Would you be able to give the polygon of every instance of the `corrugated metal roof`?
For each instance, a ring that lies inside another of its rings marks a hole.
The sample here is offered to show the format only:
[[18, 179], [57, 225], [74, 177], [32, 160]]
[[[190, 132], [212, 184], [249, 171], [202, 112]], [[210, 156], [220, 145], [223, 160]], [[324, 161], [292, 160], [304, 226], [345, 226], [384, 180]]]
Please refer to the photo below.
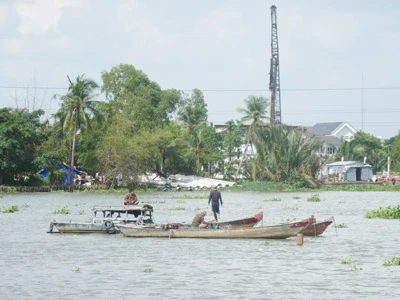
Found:
[[338, 161], [325, 165], [328, 166], [339, 166], [356, 167], [371, 167], [371, 165], [362, 163], [363, 162], [353, 161]]

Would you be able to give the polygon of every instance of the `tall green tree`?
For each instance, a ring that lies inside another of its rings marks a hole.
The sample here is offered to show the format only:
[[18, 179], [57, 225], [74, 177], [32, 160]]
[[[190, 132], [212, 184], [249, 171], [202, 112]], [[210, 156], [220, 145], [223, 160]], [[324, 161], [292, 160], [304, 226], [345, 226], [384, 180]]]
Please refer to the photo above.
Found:
[[62, 101], [61, 107], [54, 116], [62, 125], [63, 131], [66, 132], [71, 139], [70, 169], [71, 170], [69, 182], [72, 183], [72, 175], [75, 163], [75, 154], [76, 142], [78, 130], [81, 131], [85, 128], [90, 128], [90, 120], [96, 113], [96, 103], [99, 102], [93, 99], [97, 96], [94, 91], [99, 87], [97, 83], [91, 79], [87, 78], [83, 75], [78, 75], [75, 81], [72, 81], [69, 76], [67, 76], [69, 83], [68, 93], [65, 95], [55, 95], [56, 98], [60, 98]]
[[[115, 184], [117, 177], [132, 181], [136, 181], [140, 174], [156, 169], [156, 165], [160, 162], [155, 146], [149, 145], [148, 141], [154, 141], [154, 137], [159, 135], [161, 131], [167, 128], [176, 110], [177, 105], [181, 98], [180, 92], [175, 90], [162, 90], [156, 82], [151, 81], [145, 73], [128, 64], [121, 64], [102, 74], [102, 90], [106, 95], [108, 102], [106, 110], [108, 118], [107, 126], [101, 145], [96, 151], [97, 157], [103, 159], [102, 171], [109, 180], [111, 185]], [[165, 142], [164, 138], [160, 138], [159, 142], [165, 146], [161, 141]]]
[[121, 64], [102, 74], [103, 81], [102, 90], [105, 94], [110, 106], [109, 112], [111, 115], [118, 114], [117, 118], [123, 118], [128, 127], [123, 126], [128, 130], [127, 134], [133, 134], [138, 132], [143, 129], [146, 130], [169, 122], [181, 97], [180, 93], [176, 90], [162, 90], [156, 82], [150, 80], [146, 74], [140, 70], [137, 70], [133, 65]]
[[203, 93], [198, 89], [194, 89], [190, 95], [187, 95], [181, 100], [179, 109], [178, 110], [178, 118], [181, 123], [185, 129], [191, 130], [198, 125], [205, 124], [207, 123], [208, 115], [207, 105], [204, 98]]
[[38, 155], [38, 148], [47, 137], [45, 129], [45, 124], [40, 122], [40, 118], [44, 113], [43, 109], [30, 112], [24, 109], [1, 108], [0, 111], [0, 184], [13, 184], [19, 181], [20, 184], [24, 184], [24, 179], [28, 178], [31, 174], [35, 174], [38, 167], [35, 163], [35, 159]]
[[182, 132], [179, 126], [176, 122], [171, 122], [167, 125], [162, 127], [160, 126], [154, 129], [147, 131], [141, 131], [140, 134], [136, 135], [134, 141], [137, 148], [142, 149], [138, 154], [138, 158], [140, 169], [142, 173], [152, 173], [163, 178], [167, 178], [171, 174], [182, 171], [181, 166], [185, 164], [183, 157], [182, 149], [179, 148], [175, 142], [180, 136]]
[[243, 101], [246, 103], [246, 108], [238, 108], [237, 111], [245, 115], [241, 119], [240, 125], [244, 125], [245, 123], [249, 123], [247, 128], [245, 137], [246, 143], [241, 159], [238, 166], [235, 178], [236, 180], [239, 176], [243, 163], [249, 147], [251, 145], [252, 139], [257, 128], [264, 128], [266, 119], [268, 119], [267, 114], [267, 108], [269, 104], [267, 99], [263, 97], [257, 97], [252, 95]]

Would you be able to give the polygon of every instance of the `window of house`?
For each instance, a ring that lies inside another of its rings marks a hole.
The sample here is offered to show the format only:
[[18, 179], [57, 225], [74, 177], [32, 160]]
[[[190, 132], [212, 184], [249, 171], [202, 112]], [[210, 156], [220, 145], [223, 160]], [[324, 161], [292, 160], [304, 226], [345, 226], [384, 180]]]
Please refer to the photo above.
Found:
[[328, 147], [327, 150], [327, 154], [334, 154], [336, 151], [337, 150], [333, 147]]

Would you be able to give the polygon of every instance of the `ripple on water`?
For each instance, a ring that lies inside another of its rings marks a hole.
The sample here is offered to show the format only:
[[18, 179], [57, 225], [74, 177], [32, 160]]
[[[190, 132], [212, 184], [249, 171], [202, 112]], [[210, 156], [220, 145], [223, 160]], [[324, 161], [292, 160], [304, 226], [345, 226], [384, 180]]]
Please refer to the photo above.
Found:
[[[251, 214], [260, 210], [264, 211], [264, 226], [294, 218], [304, 218], [313, 214], [319, 219], [334, 216], [336, 224], [346, 224], [347, 228], [336, 228], [330, 226], [321, 238], [305, 237], [303, 246], [297, 246], [295, 238], [284, 240], [212, 240], [190, 239], [144, 239], [125, 238], [120, 235], [86, 235], [46, 234], [53, 217], [60, 221], [77, 220], [89, 220], [92, 205], [121, 205], [122, 195], [101, 195], [82, 193], [47, 193], [3, 195], [1, 206], [17, 205], [24, 208], [13, 214], [0, 214], [0, 224], [2, 228], [0, 254], [0, 294], [3, 299], [113, 299], [246, 299], [397, 299], [400, 295], [398, 288], [398, 267], [384, 267], [383, 262], [398, 255], [400, 222], [396, 220], [383, 220], [365, 219], [367, 210], [397, 204], [398, 193], [320, 192], [321, 202], [311, 203], [306, 200], [316, 193], [277, 193], [223, 192], [224, 202], [222, 217], [234, 217]], [[205, 192], [198, 192], [204, 199], [170, 197], [171, 193], [161, 193], [139, 194], [140, 201], [153, 203], [157, 222], [189, 222], [199, 210], [209, 210]], [[71, 215], [53, 215], [54, 211], [68, 206]], [[351, 257], [352, 264], [342, 264], [341, 259]], [[281, 199], [274, 202], [265, 201], [273, 198]]]

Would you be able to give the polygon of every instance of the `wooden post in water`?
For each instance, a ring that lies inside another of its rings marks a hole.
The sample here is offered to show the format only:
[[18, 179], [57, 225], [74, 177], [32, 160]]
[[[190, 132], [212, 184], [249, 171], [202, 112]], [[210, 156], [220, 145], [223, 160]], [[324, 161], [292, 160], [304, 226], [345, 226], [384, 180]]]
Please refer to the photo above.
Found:
[[297, 236], [297, 245], [301, 246], [303, 245], [303, 241], [304, 235], [302, 233], [298, 233]]

